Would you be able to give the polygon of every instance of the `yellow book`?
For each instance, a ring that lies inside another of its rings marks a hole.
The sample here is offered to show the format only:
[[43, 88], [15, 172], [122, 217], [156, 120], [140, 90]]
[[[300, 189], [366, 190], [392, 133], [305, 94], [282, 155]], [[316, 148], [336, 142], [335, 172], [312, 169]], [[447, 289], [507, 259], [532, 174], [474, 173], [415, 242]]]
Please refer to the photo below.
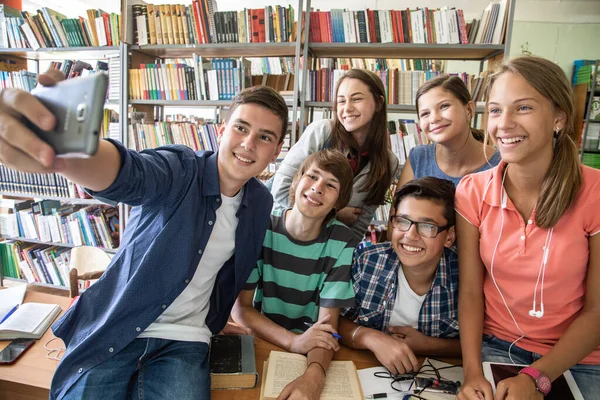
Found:
[[[303, 374], [307, 367], [308, 361], [306, 356], [298, 354], [275, 351], [272, 350], [263, 370], [263, 381], [260, 400], [276, 400], [286, 385]], [[365, 399], [354, 363], [351, 361], [331, 361], [327, 373], [324, 387], [319, 400], [361, 400]]]
[[163, 40], [163, 44], [174, 44], [172, 34], [172, 28], [170, 16], [170, 7], [167, 5], [160, 5], [159, 8], [160, 9], [161, 27]]
[[161, 16], [160, 18], [161, 13], [159, 5], [153, 5], [155, 18], [155, 24], [156, 44], [162, 45], [163, 43], [162, 29]]
[[158, 43], [157, 42], [156, 31], [156, 26], [155, 9], [153, 4], [147, 4], [147, 17], [149, 33], [149, 44], [153, 45]]
[[182, 44], [180, 40], [180, 32], [179, 28], [178, 19], [177, 5], [173, 4], [167, 6], [170, 8], [170, 16], [172, 27], [172, 35], [174, 40], [173, 44]]

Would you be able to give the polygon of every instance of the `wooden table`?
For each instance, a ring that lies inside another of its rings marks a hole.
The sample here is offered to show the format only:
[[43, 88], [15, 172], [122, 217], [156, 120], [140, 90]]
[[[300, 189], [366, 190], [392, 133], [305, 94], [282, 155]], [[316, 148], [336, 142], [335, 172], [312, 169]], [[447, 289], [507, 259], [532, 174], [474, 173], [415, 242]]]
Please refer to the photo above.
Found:
[[[45, 335], [39, 340], [13, 364], [9, 366], [0, 366], [0, 399], [23, 400], [48, 399], [51, 380], [59, 361], [51, 360], [46, 357], [47, 352], [43, 345], [55, 336], [49, 328]], [[260, 395], [260, 384], [262, 376], [263, 363], [269, 356], [271, 350], [283, 351], [282, 349], [257, 337], [255, 341], [256, 357], [256, 366], [260, 376], [258, 387], [254, 389], [238, 390], [218, 390], [212, 391], [212, 400], [258, 400]], [[367, 368], [380, 365], [372, 353], [367, 351], [356, 350], [341, 346], [340, 350], [335, 353], [334, 360], [352, 360], [358, 369]], [[63, 313], [68, 308], [71, 299], [66, 297], [28, 291], [25, 298], [26, 302], [58, 303], [63, 309]], [[56, 340], [51, 343], [51, 348], [55, 348], [62, 344], [61, 340]], [[10, 341], [0, 341], [0, 350], [7, 346]]]
[[[13, 364], [0, 366], [0, 399], [22, 400], [41, 399], [48, 399], [51, 380], [58, 362], [47, 358], [44, 345], [55, 336], [49, 328], [44, 335]], [[32, 292], [28, 290], [25, 297], [25, 302], [34, 302], [59, 304], [64, 312], [71, 302], [71, 298], [67, 297], [36, 292]], [[62, 340], [55, 340], [49, 346], [54, 349], [62, 345]], [[0, 350], [7, 346], [11, 341], [0, 341]]]

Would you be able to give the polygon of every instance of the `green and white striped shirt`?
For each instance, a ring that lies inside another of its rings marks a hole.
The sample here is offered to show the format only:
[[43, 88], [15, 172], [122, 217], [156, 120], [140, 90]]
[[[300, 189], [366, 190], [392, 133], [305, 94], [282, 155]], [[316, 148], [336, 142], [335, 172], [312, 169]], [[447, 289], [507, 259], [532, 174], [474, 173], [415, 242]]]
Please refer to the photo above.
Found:
[[351, 268], [353, 252], [357, 242], [351, 230], [339, 221], [333, 219], [324, 226], [316, 239], [311, 241], [297, 241], [285, 229], [285, 209], [277, 209], [272, 212], [270, 225], [265, 237], [261, 258], [253, 270], [244, 288], [246, 290], [256, 290], [254, 297], [254, 307], [279, 325], [291, 331], [300, 333], [308, 329], [304, 322], [315, 323], [318, 318], [319, 307], [334, 308], [352, 307], [356, 304], [351, 279]]

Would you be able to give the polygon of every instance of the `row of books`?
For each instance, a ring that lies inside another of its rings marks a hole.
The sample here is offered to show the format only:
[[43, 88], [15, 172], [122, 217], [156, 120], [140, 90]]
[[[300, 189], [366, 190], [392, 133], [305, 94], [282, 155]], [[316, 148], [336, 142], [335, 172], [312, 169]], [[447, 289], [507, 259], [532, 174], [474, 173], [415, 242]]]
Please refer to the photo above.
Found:
[[130, 89], [130, 98], [142, 100], [231, 100], [243, 87], [250, 86], [250, 62], [245, 59], [217, 58], [208, 59], [195, 55], [191, 61], [192, 65], [167, 63], [157, 64], [141, 64], [139, 69], [130, 69], [131, 82]]
[[322, 68], [326, 68], [347, 70], [356, 68], [361, 69], [366, 69], [372, 71], [391, 69], [397, 69], [403, 71], [445, 71], [445, 60], [419, 59], [399, 59], [377, 58], [328, 58], [322, 57], [320, 58], [314, 58], [307, 64], [311, 65], [310, 69], [317, 70]]
[[278, 75], [286, 73], [294, 73], [295, 69], [295, 57], [255, 57], [247, 59], [250, 61], [251, 75], [256, 75], [271, 74]]
[[239, 11], [217, 11], [217, 3], [213, 0], [194, 0], [191, 5], [169, 4], [156, 5], [152, 4], [140, 4], [131, 6], [134, 19], [134, 29], [135, 45], [172, 44], [236, 43], [278, 42], [290, 42], [295, 40], [296, 30], [296, 24], [294, 20], [294, 9], [290, 6], [269, 6], [258, 9], [246, 9]]
[[173, 122], [165, 121], [150, 123], [138, 123], [130, 124], [128, 128], [129, 142], [129, 147], [138, 151], [170, 144], [181, 144], [187, 146], [196, 151], [201, 150], [209, 150], [216, 151], [218, 148], [216, 132], [218, 125], [210, 123], [205, 123], [201, 120], [195, 120], [191, 121], [181, 121]]
[[[427, 81], [441, 74], [436, 71], [406, 71], [395, 69], [375, 70], [375, 72], [382, 81], [385, 87], [387, 104], [414, 105], [417, 91], [419, 87]], [[313, 71], [308, 71], [308, 81], [306, 87], [306, 101], [331, 102], [334, 100], [334, 91], [337, 83], [347, 70], [337, 69], [322, 68], [321, 70]], [[469, 89], [475, 80], [474, 76], [466, 73], [455, 74], [462, 78]]]
[[47, 7], [43, 7], [35, 14], [24, 11], [20, 11], [5, 5], [0, 5], [0, 48], [32, 48], [36, 50], [40, 48], [82, 47], [97, 46], [118, 46], [120, 42], [120, 15], [113, 13], [109, 13], [96, 9], [87, 10], [87, 17], [69, 18], [58, 12]]
[[11, 240], [0, 243], [0, 259], [2, 263], [2, 276], [12, 278], [25, 280], [29, 283], [42, 283], [51, 284], [64, 287], [69, 287], [69, 278], [70, 248], [47, 245], [26, 243], [21, 241], [13, 241]]
[[40, 174], [23, 172], [11, 169], [0, 163], [0, 191], [19, 194], [28, 194], [38, 196], [48, 196], [70, 198], [80, 198], [82, 199], [89, 198], [81, 188], [77, 185], [58, 174]]
[[59, 201], [53, 200], [42, 200], [37, 202], [32, 200], [12, 200], [13, 204], [12, 210], [5, 204], [11, 200], [3, 199], [4, 206], [2, 216], [3, 221], [1, 234], [6, 237], [27, 239], [58, 244], [62, 243], [78, 246], [83, 245], [113, 249], [117, 249], [119, 244], [118, 221], [118, 209], [105, 205], [93, 205], [85, 206], [69, 204], [63, 204]]
[[37, 80], [37, 75], [36, 73], [23, 70], [22, 71], [10, 72], [0, 70], [0, 88], [16, 88], [28, 91], [30, 91], [36, 86]]
[[450, 44], [488, 43], [499, 44], [503, 43], [508, 13], [507, 0], [501, 0], [497, 2], [492, 2], [484, 11], [480, 20], [475, 19], [470, 23], [466, 23], [463, 10], [454, 8], [443, 7], [438, 9], [420, 8], [413, 10], [372, 10], [368, 9], [355, 11], [338, 9], [333, 9], [329, 11], [311, 11], [310, 16], [310, 27], [309, 40], [314, 43], [405, 43]]

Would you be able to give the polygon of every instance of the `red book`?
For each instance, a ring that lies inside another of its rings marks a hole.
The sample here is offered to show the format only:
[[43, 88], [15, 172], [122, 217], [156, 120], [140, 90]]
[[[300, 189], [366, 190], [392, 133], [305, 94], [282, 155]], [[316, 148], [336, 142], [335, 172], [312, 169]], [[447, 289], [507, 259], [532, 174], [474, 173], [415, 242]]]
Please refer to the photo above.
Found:
[[266, 37], [265, 16], [265, 9], [263, 8], [259, 8], [261, 9], [257, 9], [258, 19], [258, 42], [261, 43], [265, 43], [266, 41]]
[[111, 36], [110, 21], [109, 22], [110, 14], [106, 13], [102, 15], [102, 16], [105, 28], [107, 41], [107, 45], [109, 46], [113, 46], [113, 44]]
[[397, 19], [396, 13], [393, 9], [391, 12], [392, 27], [391, 27], [393, 34], [393, 39], [394, 43], [399, 43], [399, 38], [397, 28], [397, 23], [396, 19]]
[[259, 41], [259, 18], [258, 9], [250, 9], [251, 21], [251, 34], [252, 38], [251, 42], [254, 43], [258, 43]]
[[458, 9], [457, 11], [459, 22], [460, 42], [463, 44], [469, 44], [468, 37], [465, 20], [464, 18], [464, 14], [462, 9]]
[[326, 11], [328, 12], [325, 12], [325, 16], [327, 29], [327, 42], [332, 44], [333, 40], [331, 18], [331, 16], [330, 11]]
[[321, 38], [320, 38], [322, 43], [328, 43], [328, 31], [329, 27], [327, 25], [327, 21], [326, 12], [321, 11], [320, 13], [319, 11], [320, 28]]
[[202, 25], [200, 17], [200, 13], [198, 0], [193, 0], [192, 3], [192, 8], [194, 16], [194, 26], [198, 39], [200, 43], [206, 43], [203, 30], [202, 29]]
[[367, 9], [367, 13], [369, 28], [369, 35], [371, 43], [375, 43], [377, 42], [376, 37], [376, 31], [375, 22], [374, 11], [369, 9]]
[[398, 27], [399, 37], [399, 43], [405, 43], [404, 30], [402, 20], [402, 14], [400, 10], [395, 10], [394, 13], [396, 13]]

